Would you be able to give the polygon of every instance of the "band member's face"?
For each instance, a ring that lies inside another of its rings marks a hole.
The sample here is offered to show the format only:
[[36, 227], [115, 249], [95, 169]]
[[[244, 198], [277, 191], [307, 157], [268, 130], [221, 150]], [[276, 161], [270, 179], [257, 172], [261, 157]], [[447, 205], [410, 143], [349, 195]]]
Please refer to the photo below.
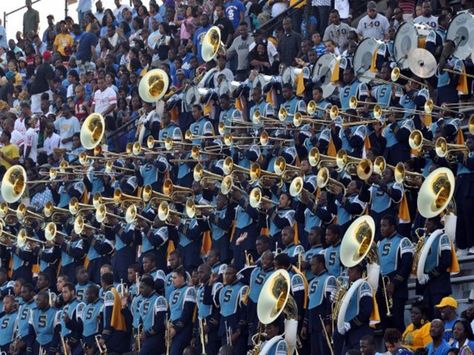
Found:
[[293, 241], [293, 237], [290, 232], [287, 228], [286, 228], [282, 230], [282, 235], [281, 233], [282, 239], [282, 241], [284, 245], [288, 245], [292, 243]]
[[314, 101], [319, 102], [322, 98], [322, 92], [319, 90], [313, 90], [312, 95], [313, 93], [312, 97]]
[[219, 261], [219, 260], [216, 253], [213, 251], [212, 250], [209, 254], [208, 259], [208, 263], [209, 265], [213, 265]]
[[4, 299], [3, 306], [4, 307], [3, 309], [6, 313], [10, 313], [14, 308], [14, 300], [13, 300], [9, 297], [8, 297]]
[[320, 264], [315, 258], [312, 258], [310, 262], [311, 273], [312, 273], [316, 275], [318, 272]]
[[261, 240], [257, 240], [256, 243], [256, 249], [258, 254], [261, 255], [267, 249], [267, 245], [263, 242]]
[[66, 287], [63, 287], [62, 290], [62, 295], [65, 302], [69, 302], [73, 297], [74, 295], [75, 294]]
[[385, 342], [385, 346], [388, 352], [395, 355], [396, 351], [400, 345], [399, 343], [395, 343]]
[[352, 267], [348, 269], [349, 282], [353, 282], [357, 280], [360, 279], [361, 275], [361, 274], [358, 268], [356, 267]]
[[179, 258], [174, 254], [170, 255], [168, 262], [169, 261], [170, 268], [173, 269], [177, 268], [179, 265]]
[[48, 286], [48, 282], [44, 276], [40, 275], [39, 277], [38, 275], [37, 286], [40, 289], [42, 289]]
[[195, 120], [199, 120], [197, 119], [201, 118], [201, 112], [197, 107], [193, 107], [192, 110], [192, 115]]
[[183, 276], [177, 273], [173, 273], [172, 278], [172, 282], [174, 287], [178, 288], [180, 287], [184, 284], [185, 280]]
[[260, 89], [254, 89], [252, 92], [252, 100], [255, 102], [259, 102], [261, 98], [261, 93]]
[[145, 273], [146, 273], [150, 272], [153, 268], [154, 266], [150, 259], [148, 258], [143, 258], [143, 269]]
[[95, 292], [90, 288], [87, 288], [85, 293], [87, 302], [89, 303], [93, 303], [97, 296]]
[[361, 355], [373, 355], [374, 353], [374, 352], [371, 345], [365, 340], [360, 340], [360, 349]]
[[63, 277], [58, 277], [56, 285], [57, 290], [61, 290], [63, 287], [65, 283], [65, 281]]
[[139, 289], [140, 294], [144, 296], [145, 297], [147, 297], [151, 294], [152, 288], [142, 282], [140, 282]]
[[21, 296], [25, 302], [27, 302], [31, 300], [33, 296], [33, 295], [27, 288], [23, 287], [21, 289]]
[[235, 281], [236, 277], [236, 272], [232, 267], [228, 267], [225, 272], [224, 277], [224, 283], [227, 284], [231, 284]]
[[78, 282], [82, 284], [87, 283], [88, 279], [88, 275], [86, 270], [84, 269], [80, 269], [80, 270], [77, 274], [76, 279], [77, 277]]
[[386, 238], [392, 235], [394, 231], [394, 226], [391, 225], [386, 219], [382, 219], [380, 225], [380, 230], [382, 237]]
[[292, 89], [287, 87], [286, 87], [282, 89], [282, 93], [283, 97], [285, 100], [289, 100], [292, 96]]
[[288, 207], [290, 201], [287, 195], [285, 194], [281, 194], [279, 200], [279, 206], [283, 208]]
[[136, 280], [136, 275], [137, 277], [135, 270], [136, 269], [130, 268], [128, 268], [127, 273], [127, 278], [129, 282], [135, 282]]
[[21, 294], [22, 286], [21, 282], [15, 281], [13, 291], [14, 289], [14, 295], [16, 296], [20, 296]]
[[272, 324], [267, 324], [265, 327], [266, 339], [271, 339], [276, 336], [278, 335], [278, 327]]
[[204, 283], [208, 281], [206, 280], [209, 280], [210, 272], [210, 270], [202, 266], [199, 266], [197, 271], [198, 277], [200, 283]]
[[266, 251], [263, 255], [261, 259], [263, 269], [267, 269], [271, 267], [273, 264], [273, 255], [270, 251]]
[[43, 309], [47, 308], [49, 301], [48, 297], [45, 295], [38, 295], [36, 298], [36, 304], [39, 309]]
[[326, 229], [325, 241], [326, 239], [326, 244], [331, 245], [335, 244], [337, 241], [337, 237], [332, 230], [328, 229], [327, 231]]

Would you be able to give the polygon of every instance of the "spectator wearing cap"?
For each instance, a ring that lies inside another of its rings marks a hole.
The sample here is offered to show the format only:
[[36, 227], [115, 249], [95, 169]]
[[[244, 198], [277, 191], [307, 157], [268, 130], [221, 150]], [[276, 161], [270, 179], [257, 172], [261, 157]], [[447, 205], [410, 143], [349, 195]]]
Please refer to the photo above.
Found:
[[444, 335], [443, 337], [446, 342], [450, 343], [454, 342], [454, 338], [453, 333], [454, 325], [459, 318], [457, 314], [458, 303], [453, 297], [449, 296], [443, 298], [440, 303], [435, 306], [440, 312], [440, 316], [444, 323]]
[[284, 32], [279, 40], [278, 46], [278, 50], [281, 62], [287, 66], [292, 66], [294, 61], [301, 49], [301, 35], [292, 30], [292, 23], [291, 18], [287, 17], [283, 19], [283, 28]]
[[43, 63], [38, 66], [35, 73], [35, 77], [30, 87], [29, 92], [31, 96], [31, 111], [34, 113], [41, 113], [41, 95], [44, 93], [49, 92], [49, 83], [54, 77], [54, 72], [50, 64], [51, 59], [52, 55], [48, 50], [43, 53]]
[[60, 148], [70, 150], [72, 147], [72, 138], [74, 134], [80, 132], [80, 125], [79, 121], [76, 117], [72, 115], [70, 107], [65, 103], [58, 114], [58, 117], [54, 123], [55, 130], [59, 132], [60, 140]]
[[369, 1], [367, 5], [367, 15], [362, 18], [359, 22], [357, 29], [357, 33], [363, 38], [373, 38], [379, 40], [384, 40], [388, 35], [389, 23], [387, 18], [383, 15], [377, 12], [377, 6], [375, 1]]
[[23, 18], [23, 33], [26, 38], [30, 33], [37, 33], [39, 25], [40, 20], [38, 11], [33, 9], [32, 6], [32, 1], [30, 0], [26, 0], [25, 3], [26, 8], [27, 6], [27, 11], [24, 13]]

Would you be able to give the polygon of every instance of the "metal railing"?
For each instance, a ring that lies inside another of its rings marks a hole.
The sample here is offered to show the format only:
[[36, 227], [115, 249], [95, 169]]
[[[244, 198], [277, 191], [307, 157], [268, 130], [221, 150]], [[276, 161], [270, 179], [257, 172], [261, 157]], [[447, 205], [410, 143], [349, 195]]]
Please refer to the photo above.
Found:
[[[6, 30], [7, 24], [7, 17], [17, 12], [26, 8], [26, 6], [24, 5], [16, 9], [9, 12], [4, 11], [3, 14], [3, 25], [5, 28]], [[34, 4], [42, 0], [35, 0], [31, 2]]]

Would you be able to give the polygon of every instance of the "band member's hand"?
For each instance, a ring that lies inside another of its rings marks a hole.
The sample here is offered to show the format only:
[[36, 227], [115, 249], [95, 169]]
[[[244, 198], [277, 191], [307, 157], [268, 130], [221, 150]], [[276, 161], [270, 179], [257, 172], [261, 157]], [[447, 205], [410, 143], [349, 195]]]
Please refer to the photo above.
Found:
[[172, 326], [170, 326], [169, 331], [169, 337], [172, 338], [176, 335], [176, 331], [174, 327]]
[[303, 326], [301, 332], [301, 338], [303, 339], [307, 339], [307, 327], [305, 326]]
[[389, 283], [387, 286], [387, 292], [390, 297], [393, 296], [393, 295], [395, 291], [395, 285], [393, 283]]

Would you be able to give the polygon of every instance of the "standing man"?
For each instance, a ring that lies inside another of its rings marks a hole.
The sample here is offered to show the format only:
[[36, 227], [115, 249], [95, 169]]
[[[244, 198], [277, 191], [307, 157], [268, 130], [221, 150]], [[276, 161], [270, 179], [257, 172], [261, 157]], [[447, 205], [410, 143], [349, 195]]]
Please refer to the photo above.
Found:
[[29, 93], [31, 97], [31, 110], [33, 114], [37, 113], [41, 113], [41, 98], [44, 93], [47, 93], [48, 97], [52, 99], [52, 94], [50, 90], [50, 82], [54, 77], [54, 71], [51, 65], [52, 52], [48, 51], [45, 51], [42, 56], [43, 63], [36, 68], [35, 75], [34, 79], [29, 89]]
[[389, 23], [387, 18], [377, 12], [377, 6], [375, 1], [369, 1], [367, 5], [367, 15], [362, 18], [359, 22], [357, 29], [357, 33], [363, 38], [373, 38], [379, 40], [384, 40], [388, 33]]
[[26, 8], [27, 6], [27, 10], [24, 14], [23, 17], [23, 34], [25, 38], [32, 32], [36, 34], [38, 30], [40, 20], [39, 17], [39, 13], [38, 11], [33, 9], [32, 6], [32, 0], [26, 0], [25, 3]]
[[78, 19], [79, 25], [83, 25], [82, 24], [84, 17], [86, 14], [91, 12], [92, 4], [92, 0], [79, 0], [78, 7], [77, 5]]
[[292, 22], [290, 17], [285, 17], [283, 20], [283, 28], [284, 32], [282, 36], [279, 41], [277, 49], [280, 57], [280, 61], [287, 66], [293, 65], [294, 60], [298, 55], [301, 49], [301, 43], [302, 39], [301, 35], [296, 32], [292, 29]]
[[237, 55], [237, 68], [235, 78], [235, 80], [240, 81], [244, 81], [248, 76], [249, 62], [248, 58], [249, 52], [249, 45], [254, 41], [252, 36], [248, 32], [248, 24], [245, 22], [241, 22], [238, 29], [239, 36], [236, 37], [227, 51], [226, 55], [228, 60], [232, 58], [235, 55]]
[[59, 340], [59, 332], [60, 328], [56, 316], [57, 309], [51, 307], [49, 303], [50, 297], [49, 293], [46, 291], [41, 291], [36, 296], [36, 302], [37, 308], [33, 309], [30, 314], [29, 328], [28, 347], [33, 350], [33, 354], [38, 354], [44, 351], [48, 354], [50, 353], [54, 353], [58, 350]]

